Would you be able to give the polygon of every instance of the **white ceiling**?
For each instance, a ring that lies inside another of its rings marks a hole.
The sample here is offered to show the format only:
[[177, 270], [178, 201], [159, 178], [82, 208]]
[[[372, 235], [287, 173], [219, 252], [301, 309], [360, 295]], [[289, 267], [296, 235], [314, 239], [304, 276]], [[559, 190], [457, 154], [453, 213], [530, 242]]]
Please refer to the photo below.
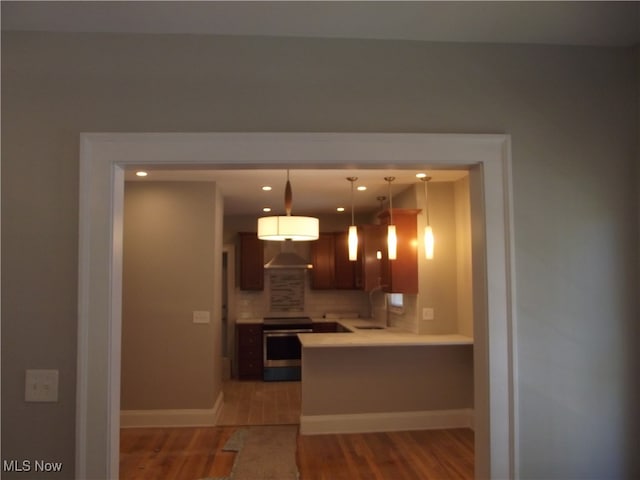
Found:
[[[360, 1], [300, 2], [136, 1], [101, 2], [97, 1], [34, 1], [1, 1], [2, 30], [27, 30], [72, 32], [173, 33], [410, 40], [427, 41], [622, 46], [634, 45], [640, 43], [640, 2], [484, 2]], [[397, 177], [393, 184], [394, 195], [416, 181], [414, 171], [364, 170], [296, 170], [291, 172], [294, 214], [333, 212], [338, 205], [350, 206], [350, 188], [346, 176], [357, 176], [369, 189], [355, 194], [356, 210], [373, 209], [378, 205], [377, 196], [389, 194], [383, 177], [391, 175]], [[276, 214], [282, 213], [285, 170], [206, 171], [204, 172], [153, 171], [144, 181], [176, 180], [217, 181], [225, 196], [225, 213], [230, 214], [260, 214], [261, 207], [270, 205]], [[454, 181], [465, 172], [429, 172], [434, 181]], [[267, 194], [259, 188], [264, 184], [270, 184], [275, 188]], [[126, 178], [136, 180], [129, 171]]]
[[61, 2], [2, 1], [2, 29], [80, 32], [161, 33], [183, 33], [381, 39], [391, 39], [460, 42], [517, 43], [618, 46], [638, 44], [640, 22], [638, 2], [573, 2], [495, 2], [473, 1], [469, 2], [379, 1], [284, 2], [262, 1], [253, 2], [191, 1], [120, 1], [116, 2], [84, 1]]
[[[292, 213], [300, 215], [336, 213], [336, 207], [341, 206], [346, 208], [345, 214], [350, 215], [351, 207], [351, 187], [347, 177], [358, 177], [353, 186], [363, 185], [368, 188], [364, 191], [357, 191], [354, 187], [354, 204], [356, 213], [374, 212], [380, 205], [377, 196], [388, 197], [389, 187], [384, 177], [395, 177], [391, 185], [394, 196], [414, 184], [422, 182], [414, 176], [419, 170], [375, 169], [320, 169], [290, 170], [289, 176], [292, 188], [293, 202]], [[215, 181], [224, 195], [225, 215], [263, 215], [262, 208], [268, 206], [272, 208], [272, 214], [284, 214], [284, 192], [286, 181], [286, 169], [269, 170], [148, 170], [149, 176], [142, 178], [136, 177], [134, 171], [127, 171], [125, 177], [127, 181], [149, 182], [154, 181]], [[463, 170], [429, 170], [425, 172], [431, 177], [430, 182], [454, 182], [468, 174]], [[262, 190], [262, 185], [269, 185], [273, 188], [269, 193]]]

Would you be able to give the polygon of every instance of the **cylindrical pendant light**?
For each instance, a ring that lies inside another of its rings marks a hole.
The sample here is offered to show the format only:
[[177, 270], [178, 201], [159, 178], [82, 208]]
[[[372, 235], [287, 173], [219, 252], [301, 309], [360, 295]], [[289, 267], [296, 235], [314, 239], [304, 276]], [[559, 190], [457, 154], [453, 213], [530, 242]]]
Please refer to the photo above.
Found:
[[427, 182], [432, 178], [423, 174], [415, 175], [423, 181], [424, 189], [425, 203], [426, 225], [424, 231], [424, 239], [425, 255], [426, 259], [430, 260], [434, 258], [434, 247], [435, 241], [432, 228], [430, 225], [429, 214], [429, 210], [428, 193]]
[[389, 187], [389, 202], [390, 220], [387, 228], [388, 260], [396, 260], [397, 256], [397, 240], [396, 227], [393, 222], [393, 214], [392, 199], [391, 182], [396, 178], [392, 176], [385, 177], [385, 179], [388, 183]]
[[348, 231], [348, 253], [350, 261], [357, 261], [358, 241], [357, 226], [355, 225], [354, 216], [354, 183], [357, 179], [357, 177], [347, 177], [347, 179], [351, 184], [351, 224]]
[[302, 216], [291, 216], [292, 200], [292, 191], [289, 179], [289, 171], [287, 168], [287, 179], [285, 189], [285, 216], [272, 216], [259, 218], [257, 226], [258, 236], [261, 240], [280, 241], [290, 240], [295, 241], [310, 241], [319, 239], [319, 223], [318, 218]]

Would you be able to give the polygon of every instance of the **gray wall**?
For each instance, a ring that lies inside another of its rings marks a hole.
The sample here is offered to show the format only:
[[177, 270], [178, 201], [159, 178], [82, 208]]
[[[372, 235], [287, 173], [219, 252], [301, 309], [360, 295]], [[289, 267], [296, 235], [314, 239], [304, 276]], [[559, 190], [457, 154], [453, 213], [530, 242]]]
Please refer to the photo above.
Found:
[[[602, 48], [446, 44], [411, 42], [184, 36], [2, 33], [2, 40], [2, 436], [3, 458], [43, 458], [65, 462], [64, 479], [72, 475], [74, 458], [78, 203], [78, 143], [80, 131], [308, 131], [508, 133], [512, 136], [517, 325], [518, 431], [521, 448], [520, 474], [523, 478], [630, 477], [633, 448], [632, 412], [637, 409], [638, 376], [632, 362], [637, 345], [638, 203], [637, 195], [638, 129], [638, 51], [630, 48]], [[25, 368], [60, 368], [60, 402], [51, 404], [23, 403]]]
[[[463, 225], [463, 218], [459, 219], [456, 205], [455, 182], [431, 182], [429, 189], [430, 219], [437, 245], [433, 260], [426, 260], [424, 253], [424, 227], [426, 223], [425, 216], [424, 187], [420, 181], [394, 196], [393, 208], [405, 208], [421, 210], [416, 218], [417, 234], [416, 248], [418, 261], [419, 295], [404, 295], [402, 314], [392, 311], [388, 313], [389, 323], [416, 333], [429, 334], [442, 334], [461, 333], [473, 337], [473, 321], [467, 321], [464, 328], [460, 329], [459, 300], [464, 300], [465, 306], [471, 306], [471, 288], [459, 288], [458, 280], [467, 280], [470, 286], [470, 264], [467, 272], [459, 272], [457, 263], [459, 254], [458, 240], [466, 239], [469, 243], [471, 237], [470, 224]], [[422, 321], [422, 310], [425, 306], [434, 309], [434, 320]], [[469, 208], [468, 187], [467, 193], [459, 199]], [[379, 319], [386, 321], [387, 312], [378, 310]], [[384, 305], [384, 301], [380, 301], [380, 294], [374, 294], [379, 304]]]
[[303, 352], [302, 370], [309, 380], [302, 383], [302, 415], [343, 415], [365, 413], [415, 412], [439, 410], [473, 409], [473, 349], [470, 345], [458, 346], [439, 345], [426, 347], [415, 346], [378, 348], [363, 347], [319, 348], [305, 348]]
[[[121, 410], [181, 409], [210, 409], [221, 390], [221, 323], [221, 304], [214, 299], [221, 284], [215, 277], [215, 266], [222, 261], [222, 251], [214, 249], [217, 235], [221, 240], [222, 232], [215, 230], [216, 184], [201, 182], [126, 182], [125, 187], [123, 267]], [[193, 324], [192, 311], [208, 311], [212, 317], [209, 324]]]

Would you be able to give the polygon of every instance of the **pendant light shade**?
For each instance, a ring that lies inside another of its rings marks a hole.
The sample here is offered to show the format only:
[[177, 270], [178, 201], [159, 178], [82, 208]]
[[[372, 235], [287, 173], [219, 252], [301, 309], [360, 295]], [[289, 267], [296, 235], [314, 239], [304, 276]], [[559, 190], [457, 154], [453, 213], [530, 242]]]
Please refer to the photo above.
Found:
[[348, 241], [349, 261], [356, 261], [357, 259], [358, 243], [358, 239], [357, 226], [351, 225], [348, 232]]
[[319, 236], [319, 222], [317, 218], [300, 216], [272, 216], [268, 217], [262, 217], [258, 219], [258, 236], [261, 240], [282, 241], [288, 240], [297, 241], [308, 241], [317, 240]]
[[425, 255], [426, 259], [430, 260], [434, 258], [434, 249], [435, 241], [433, 231], [430, 225], [429, 214], [429, 208], [428, 195], [427, 182], [432, 178], [424, 174], [417, 174], [416, 176], [422, 181], [424, 186], [425, 206], [426, 224], [424, 232], [424, 239]]
[[391, 182], [396, 178], [391, 176], [389, 177], [385, 177], [385, 179], [388, 183], [389, 187], [389, 200], [390, 222], [387, 228], [388, 260], [396, 260], [397, 256], [397, 240], [396, 227], [393, 222], [393, 214], [392, 199]]
[[389, 260], [396, 260], [397, 256], [397, 244], [396, 225], [388, 225], [387, 230], [388, 257]]
[[351, 224], [348, 231], [348, 256], [350, 261], [357, 261], [358, 242], [358, 238], [357, 227], [354, 221], [354, 200], [353, 196], [354, 192], [354, 183], [357, 179], [357, 177], [347, 177], [347, 179], [351, 184]]
[[432, 228], [431, 226], [426, 226], [424, 233], [425, 253], [425, 257], [429, 260], [433, 259], [434, 255], [434, 245], [435, 241]]
[[258, 234], [258, 238], [262, 240], [275, 241], [283, 241], [287, 240], [298, 241], [310, 241], [319, 239], [319, 223], [318, 218], [302, 216], [291, 216], [292, 196], [292, 191], [289, 179], [289, 170], [287, 170], [287, 180], [285, 190], [285, 216], [272, 216], [259, 218], [257, 226]]

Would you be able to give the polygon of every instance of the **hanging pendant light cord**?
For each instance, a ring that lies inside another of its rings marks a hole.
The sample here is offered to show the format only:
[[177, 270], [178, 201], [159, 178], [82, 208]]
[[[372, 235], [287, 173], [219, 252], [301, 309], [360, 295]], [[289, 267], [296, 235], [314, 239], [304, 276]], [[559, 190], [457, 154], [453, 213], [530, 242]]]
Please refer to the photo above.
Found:
[[292, 190], [291, 185], [289, 179], [289, 169], [287, 169], [287, 179], [285, 189], [285, 210], [286, 216], [291, 216], [292, 204]]
[[354, 182], [359, 178], [357, 177], [347, 177], [347, 179], [351, 184], [351, 225], [355, 225], [354, 214]]
[[430, 224], [429, 213], [428, 190], [427, 183], [431, 178], [432, 177], [424, 177], [420, 179], [423, 181], [424, 185], [425, 202], [426, 222], [427, 226], [431, 225]]
[[354, 225], [354, 206], [353, 189], [354, 187], [353, 180], [351, 180], [351, 224]]
[[389, 186], [389, 200], [390, 220], [390, 224], [393, 224], [393, 214], [392, 199], [391, 182], [396, 178], [392, 176], [389, 177], [385, 177], [385, 180], [388, 182]]

